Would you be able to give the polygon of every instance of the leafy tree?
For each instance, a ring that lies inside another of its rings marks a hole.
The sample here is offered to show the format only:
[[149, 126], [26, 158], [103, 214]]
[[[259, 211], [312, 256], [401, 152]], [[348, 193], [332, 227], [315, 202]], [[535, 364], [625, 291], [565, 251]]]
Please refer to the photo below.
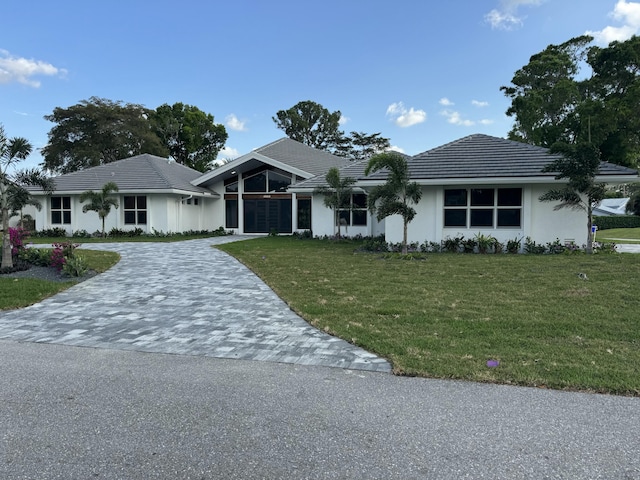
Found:
[[108, 163], [135, 155], [146, 153], [167, 157], [168, 150], [152, 130], [149, 118], [152, 112], [141, 105], [118, 102], [96, 97], [92, 97], [68, 108], [55, 108], [52, 114], [43, 118], [57, 124], [50, 130], [48, 143], [42, 150], [44, 160], [43, 167], [52, 173], [63, 174]]
[[331, 208], [334, 213], [334, 226], [337, 225], [337, 237], [341, 239], [341, 228], [339, 215], [339, 211], [345, 208], [349, 208], [353, 191], [352, 187], [356, 179], [349, 177], [341, 177], [339, 169], [335, 167], [330, 168], [325, 177], [328, 186], [317, 187], [313, 192], [324, 196], [324, 204], [327, 208]]
[[118, 192], [118, 187], [116, 183], [112, 182], [107, 182], [99, 193], [89, 190], [82, 193], [79, 198], [80, 204], [89, 201], [89, 203], [83, 206], [83, 212], [92, 211], [96, 211], [102, 223], [102, 237], [105, 237], [105, 220], [111, 210], [111, 207], [118, 208], [118, 200], [108, 195], [114, 192]]
[[640, 154], [640, 116], [636, 115], [640, 108], [640, 37], [634, 37], [624, 42], [613, 42], [605, 48], [589, 45], [593, 38], [589, 36], [579, 36], [559, 45], [550, 45], [543, 51], [532, 56], [529, 63], [515, 73], [510, 86], [504, 86], [500, 88], [511, 100], [511, 105], [506, 114], [514, 118], [514, 125], [508, 136], [512, 139], [545, 147], [549, 147], [558, 142], [576, 144], [583, 138], [582, 133], [589, 129], [591, 143], [599, 149], [602, 159], [613, 163], [634, 166]]
[[343, 141], [338, 147], [335, 153], [340, 156], [343, 156], [355, 161], [370, 159], [373, 155], [384, 152], [390, 148], [390, 142], [388, 138], [380, 137], [381, 133], [367, 134], [363, 132], [358, 132], [352, 131], [348, 137], [344, 137]]
[[626, 212], [633, 215], [640, 216], [640, 191], [637, 191], [630, 197], [626, 207]]
[[593, 208], [605, 197], [606, 185], [595, 181], [600, 165], [600, 155], [598, 150], [592, 143], [582, 142], [575, 145], [563, 143], [557, 143], [552, 146], [551, 153], [560, 153], [560, 157], [547, 165], [542, 171], [547, 172], [557, 172], [556, 179], [567, 179], [568, 181], [565, 187], [550, 190], [539, 197], [540, 201], [550, 202], [554, 201], [561, 202], [553, 209], [571, 208], [585, 211], [587, 215], [587, 236], [586, 253], [593, 253], [593, 236], [591, 229], [593, 222]]
[[26, 159], [34, 148], [25, 138], [19, 137], [8, 138], [5, 133], [4, 127], [0, 124], [0, 207], [2, 218], [2, 260], [0, 268], [13, 268], [9, 230], [9, 218], [28, 203], [34, 203], [25, 187], [29, 185], [37, 185], [41, 187], [47, 192], [51, 192], [53, 188], [51, 179], [45, 178], [41, 172], [34, 169], [11, 172], [18, 163]]
[[198, 107], [176, 103], [171, 106], [166, 103], [157, 108], [151, 116], [153, 130], [167, 148], [171, 157], [177, 162], [199, 171], [204, 172], [214, 168], [214, 163], [219, 152], [223, 148], [228, 136], [224, 125], [214, 123], [214, 117], [201, 111]]
[[416, 204], [420, 201], [422, 194], [422, 188], [415, 182], [411, 182], [406, 159], [401, 154], [394, 152], [389, 152], [376, 155], [370, 159], [365, 171], [365, 175], [385, 169], [389, 171], [386, 184], [374, 186], [370, 191], [368, 198], [368, 208], [373, 213], [377, 212], [377, 217], [379, 221], [391, 215], [398, 214], [403, 217], [403, 232], [402, 253], [407, 254], [407, 227], [416, 215], [416, 210], [409, 204]]
[[276, 113], [276, 117], [272, 117], [277, 127], [285, 132], [288, 137], [314, 148], [333, 152], [343, 143], [344, 133], [338, 128], [341, 115], [340, 111], [331, 112], [318, 103], [311, 101], [302, 101], [287, 110], [281, 110]]

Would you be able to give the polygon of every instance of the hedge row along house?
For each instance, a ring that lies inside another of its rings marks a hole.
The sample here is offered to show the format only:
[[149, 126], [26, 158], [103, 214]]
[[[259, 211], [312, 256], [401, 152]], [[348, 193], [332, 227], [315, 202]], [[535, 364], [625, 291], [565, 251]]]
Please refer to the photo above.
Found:
[[[146, 232], [182, 232], [192, 230], [215, 230], [221, 226], [238, 234], [283, 234], [311, 230], [314, 236], [333, 235], [336, 229], [336, 215], [324, 205], [323, 196], [315, 193], [316, 188], [325, 184], [325, 175], [330, 168], [338, 167], [342, 176], [356, 179], [349, 207], [339, 212], [338, 219], [347, 235], [377, 236], [383, 234], [388, 242], [399, 243], [402, 238], [402, 218], [394, 215], [380, 222], [367, 210], [366, 197], [369, 188], [386, 182], [384, 170], [365, 176], [366, 161], [353, 162], [307, 146], [288, 138], [283, 138], [255, 150], [204, 174], [167, 159], [145, 154], [54, 178], [56, 190], [49, 198], [36, 189], [31, 192], [42, 201], [42, 210], [25, 209], [35, 220], [37, 230], [62, 227], [70, 234], [81, 229], [93, 233], [101, 228], [98, 216], [91, 212], [83, 213], [79, 195], [86, 190], [99, 191], [106, 182], [115, 182], [120, 190], [115, 194], [121, 206], [106, 218], [106, 230], [139, 228]], [[407, 158], [410, 177], [422, 187], [422, 200], [414, 207], [418, 213], [409, 225], [408, 238], [410, 242], [437, 242], [446, 238], [463, 235], [467, 238], [480, 234], [493, 236], [499, 241], [530, 237], [537, 242], [570, 241], [580, 244], [586, 243], [585, 214], [571, 209], [554, 210], [555, 204], [539, 202], [539, 196], [564, 181], [555, 179], [555, 173], [543, 173], [542, 169], [557, 157], [544, 148], [480, 134], [474, 134]], [[602, 161], [596, 181], [611, 184], [638, 182], [638, 171]]]

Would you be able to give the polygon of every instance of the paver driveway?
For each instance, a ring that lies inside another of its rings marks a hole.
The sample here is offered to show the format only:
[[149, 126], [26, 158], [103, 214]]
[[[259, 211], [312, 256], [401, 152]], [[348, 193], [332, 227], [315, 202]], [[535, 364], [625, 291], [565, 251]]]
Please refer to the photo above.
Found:
[[347, 342], [319, 331], [300, 318], [255, 275], [235, 259], [210, 246], [240, 239], [238, 237], [219, 237], [170, 243], [130, 243], [86, 244], [84, 248], [118, 251], [122, 257], [121, 261], [109, 271], [83, 282], [40, 303], [20, 310], [0, 312], [0, 339], [61, 344], [79, 346], [291, 363], [376, 371], [391, 371], [388, 362]]

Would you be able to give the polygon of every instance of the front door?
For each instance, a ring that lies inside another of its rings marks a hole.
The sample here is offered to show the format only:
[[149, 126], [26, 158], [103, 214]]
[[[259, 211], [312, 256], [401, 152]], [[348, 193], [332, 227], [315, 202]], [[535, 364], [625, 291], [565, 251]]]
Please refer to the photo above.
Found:
[[290, 198], [266, 199], [244, 199], [244, 233], [269, 233], [273, 232], [282, 233], [292, 233], [292, 202]]

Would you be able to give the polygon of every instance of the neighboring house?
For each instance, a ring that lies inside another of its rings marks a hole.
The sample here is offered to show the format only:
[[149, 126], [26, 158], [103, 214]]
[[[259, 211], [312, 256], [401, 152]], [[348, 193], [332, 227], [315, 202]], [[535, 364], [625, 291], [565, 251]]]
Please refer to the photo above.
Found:
[[112, 209], [105, 222], [106, 231], [116, 228], [127, 230], [138, 228], [150, 233], [154, 230], [165, 232], [179, 232], [191, 230], [214, 230], [223, 223], [222, 213], [214, 205], [220, 202], [220, 195], [206, 188], [195, 186], [189, 182], [200, 177], [202, 173], [167, 159], [147, 154], [143, 154], [103, 165], [60, 176], [54, 178], [55, 191], [49, 198], [40, 190], [31, 190], [32, 195], [41, 201], [42, 208], [39, 212], [32, 207], [25, 207], [24, 212], [34, 217], [37, 230], [60, 227], [65, 229], [69, 235], [78, 230], [85, 230], [90, 233], [101, 230], [101, 221], [95, 211], [82, 212], [83, 204], [78, 201], [81, 193], [88, 190], [100, 191], [106, 182], [114, 182], [120, 190], [110, 196], [118, 199], [119, 209]]
[[598, 216], [608, 216], [627, 215], [626, 208], [630, 198], [608, 198], [602, 200], [598, 206], [594, 208], [593, 215]]
[[[386, 171], [380, 171], [365, 177], [366, 161], [353, 162], [310, 147], [284, 137], [204, 174], [159, 157], [142, 155], [54, 178], [57, 189], [49, 199], [40, 191], [33, 191], [42, 200], [43, 210], [24, 209], [36, 219], [36, 229], [63, 227], [69, 233], [82, 229], [92, 232], [100, 229], [100, 220], [95, 212], [82, 213], [79, 194], [90, 189], [98, 192], [107, 181], [114, 181], [121, 190], [116, 194], [121, 206], [107, 217], [106, 228], [132, 229], [138, 227], [146, 231], [180, 232], [190, 230], [213, 230], [221, 226], [242, 234], [290, 233], [310, 229], [315, 236], [333, 235], [336, 230], [333, 212], [324, 206], [324, 197], [313, 192], [317, 187], [325, 184], [325, 175], [331, 167], [339, 167], [341, 176], [356, 178], [350, 207], [339, 212], [343, 235], [384, 235], [387, 241], [395, 243], [402, 241], [402, 219], [397, 214], [379, 222], [366, 208], [366, 190], [386, 182]], [[448, 237], [490, 235], [502, 242], [530, 237], [540, 244], [557, 240], [586, 243], [586, 216], [585, 212], [568, 209], [555, 210], [556, 203], [540, 202], [537, 198], [548, 190], [563, 185], [552, 173], [542, 173], [543, 167], [556, 158], [548, 149], [476, 133], [409, 158], [408, 163], [411, 180], [423, 187], [422, 199], [415, 207], [417, 214], [408, 227], [409, 242], [440, 241]], [[638, 171], [603, 162], [597, 180], [610, 184], [638, 182]]]

